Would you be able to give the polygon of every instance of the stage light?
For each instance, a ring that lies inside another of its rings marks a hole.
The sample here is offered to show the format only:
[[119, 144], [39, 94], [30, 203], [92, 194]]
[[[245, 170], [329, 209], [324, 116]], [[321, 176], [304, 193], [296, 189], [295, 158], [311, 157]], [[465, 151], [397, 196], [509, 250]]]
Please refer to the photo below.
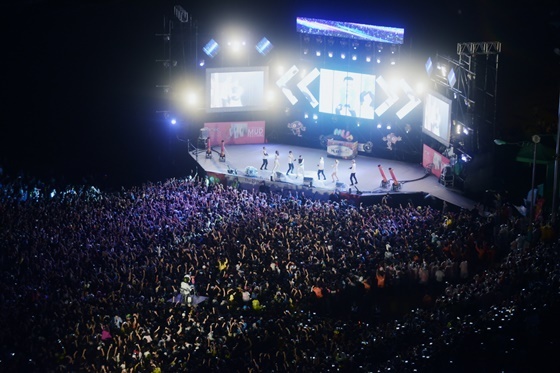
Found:
[[377, 44], [377, 52], [380, 53], [381, 53], [383, 49], [383, 45], [381, 44]]
[[346, 57], [345, 53], [341, 53], [341, 59], [345, 59]]
[[355, 54], [352, 55], [352, 60], [355, 61], [357, 60], [357, 55]]
[[466, 127], [463, 128], [463, 133], [466, 135], [470, 134], [469, 133], [469, 129]]
[[369, 56], [366, 57], [366, 62], [369, 62], [367, 63], [371, 62], [371, 57]]
[[431, 58], [432, 57], [429, 57], [425, 64], [425, 69], [429, 77], [430, 77], [433, 71], [433, 64]]
[[386, 128], [387, 130], [391, 130], [391, 128], [392, 128], [390, 124], [387, 124]]
[[177, 123], [176, 119], [174, 118], [172, 118], [170, 122], [172, 125], [176, 125]]
[[317, 50], [316, 52], [316, 56], [319, 57], [321, 56], [321, 51]]
[[394, 57], [391, 57], [390, 63], [391, 65], [395, 65], [396, 63], [396, 61]]
[[205, 60], [203, 59], [199, 61], [199, 66], [202, 67], [205, 65]]
[[380, 123], [377, 124], [377, 129], [381, 129], [382, 128], [382, 124]]
[[308, 119], [309, 118], [309, 114], [308, 113], [304, 113], [304, 119]]
[[381, 59], [382, 58], [378, 57], [377, 56], [376, 61], [379, 65], [381, 63]]
[[453, 88], [456, 82], [456, 78], [455, 73], [453, 68], [452, 68], [447, 76], [448, 83], [451, 88]]
[[306, 55], [308, 54], [308, 49], [306, 48], [303, 49], [303, 54]]
[[391, 54], [395, 54], [395, 53], [397, 49], [398, 48], [394, 45], [391, 45]]
[[456, 124], [456, 132], [457, 134], [461, 134], [462, 127], [459, 123], [457, 126]]
[[262, 55], [265, 56], [272, 50], [273, 46], [273, 44], [265, 37], [263, 37], [255, 47], [258, 52]]
[[316, 120], [318, 119], [318, 115], [317, 114], [313, 114], [313, 120], [317, 121]]
[[211, 39], [203, 48], [203, 50], [208, 57], [213, 58], [220, 52], [220, 47], [218, 43], [213, 39]]
[[328, 52], [328, 57], [331, 58], [333, 57], [333, 52], [331, 51]]

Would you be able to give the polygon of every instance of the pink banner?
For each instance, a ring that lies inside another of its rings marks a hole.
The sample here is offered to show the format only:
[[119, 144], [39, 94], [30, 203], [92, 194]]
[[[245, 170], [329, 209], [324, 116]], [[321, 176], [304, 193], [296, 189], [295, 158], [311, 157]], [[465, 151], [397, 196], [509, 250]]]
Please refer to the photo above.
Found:
[[201, 132], [204, 132], [204, 136], [210, 137], [211, 146], [220, 145], [223, 139], [225, 144], [258, 144], [265, 143], [265, 121], [249, 121], [247, 122], [215, 122], [205, 123]]
[[436, 151], [428, 146], [424, 144], [423, 147], [423, 167], [430, 168], [432, 173], [439, 178], [441, 175], [442, 171], [445, 166], [450, 164], [450, 160], [446, 157]]

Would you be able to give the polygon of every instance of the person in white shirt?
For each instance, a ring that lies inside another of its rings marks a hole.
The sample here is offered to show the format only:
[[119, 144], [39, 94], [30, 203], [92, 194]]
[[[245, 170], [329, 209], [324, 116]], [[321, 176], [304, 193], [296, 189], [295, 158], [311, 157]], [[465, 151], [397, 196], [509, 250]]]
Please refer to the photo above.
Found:
[[326, 177], [324, 173], [324, 158], [322, 157], [321, 156], [319, 162], [317, 166], [318, 166], [317, 177], [319, 181], [321, 176], [322, 175], [324, 180], [326, 180]]
[[273, 176], [277, 170], [279, 166], [279, 151], [277, 150], [276, 149], [275, 154], [274, 163], [272, 171]]
[[298, 159], [298, 167], [296, 177], [297, 179], [301, 174], [303, 178], [304, 176], [304, 160], [301, 154]]
[[266, 149], [267, 148], [263, 146], [262, 152], [263, 156], [262, 164], [260, 168], [260, 170], [266, 170], [268, 165], [268, 154]]
[[293, 174], [294, 168], [294, 156], [292, 151], [290, 149], [288, 156], [288, 170], [286, 174], [287, 176], [291, 171]]
[[350, 168], [350, 179], [351, 185], [359, 184], [358, 183], [356, 176], [356, 159], [352, 160], [352, 164]]
[[333, 171], [331, 175], [332, 179], [332, 182], [339, 181], [339, 179], [337, 175], [338, 171], [338, 169], [339, 161], [337, 160], [336, 159], [332, 166]]

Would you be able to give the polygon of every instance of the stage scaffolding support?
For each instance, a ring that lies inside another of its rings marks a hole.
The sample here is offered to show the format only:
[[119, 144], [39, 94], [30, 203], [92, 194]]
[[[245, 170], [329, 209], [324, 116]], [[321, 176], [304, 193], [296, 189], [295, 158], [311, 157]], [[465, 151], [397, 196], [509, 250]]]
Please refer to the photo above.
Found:
[[437, 54], [435, 64], [443, 72], [443, 65], [447, 69], [446, 74], [453, 70], [457, 82], [451, 82], [448, 76], [436, 73], [431, 74], [431, 78], [439, 92], [453, 101], [453, 112], [454, 124], [462, 125], [468, 136], [452, 133], [452, 142], [458, 150], [468, 153], [481, 153], [489, 150], [496, 133], [496, 107], [498, 72], [498, 58], [501, 48], [501, 42], [469, 42], [457, 44], [458, 60]]
[[457, 44], [457, 53], [459, 57], [459, 65], [471, 74], [469, 81], [469, 98], [476, 104], [471, 109], [473, 125], [476, 129], [476, 150], [481, 151], [488, 151], [488, 148], [492, 146], [492, 139], [496, 139], [496, 109], [498, 89], [498, 78], [499, 56], [501, 52], [501, 43], [496, 41], [490, 42], [465, 42]]

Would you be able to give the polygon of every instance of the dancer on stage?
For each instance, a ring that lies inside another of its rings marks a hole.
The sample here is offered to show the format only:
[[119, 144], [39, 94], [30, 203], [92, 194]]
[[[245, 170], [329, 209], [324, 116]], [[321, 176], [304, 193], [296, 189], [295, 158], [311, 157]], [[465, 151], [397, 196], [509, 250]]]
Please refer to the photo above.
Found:
[[268, 162], [268, 154], [266, 149], [267, 148], [263, 146], [262, 152], [263, 156], [262, 164], [260, 168], [260, 170], [267, 170]]
[[339, 162], [336, 158], [335, 161], [332, 166], [333, 171], [331, 175], [332, 179], [332, 182], [339, 181], [339, 179], [337, 175], [338, 171], [338, 168]]
[[350, 174], [350, 178], [351, 186], [352, 186], [359, 183], [358, 182], [356, 176], [356, 159], [352, 160], [352, 164], [350, 168], [351, 172]]
[[304, 160], [301, 154], [298, 159], [298, 167], [296, 176], [296, 180], [298, 178], [300, 174], [304, 177]]
[[293, 174], [294, 168], [294, 156], [292, 151], [290, 149], [288, 156], [288, 170], [286, 174], [287, 176], [291, 171]]
[[274, 176], [276, 171], [278, 170], [279, 164], [279, 151], [277, 150], [276, 149], [275, 154], [274, 163], [272, 171], [272, 175]]
[[319, 162], [317, 166], [318, 166], [317, 177], [319, 181], [320, 179], [321, 174], [323, 176], [323, 180], [326, 180], [326, 177], [324, 173], [324, 158], [322, 157], [321, 156]]

